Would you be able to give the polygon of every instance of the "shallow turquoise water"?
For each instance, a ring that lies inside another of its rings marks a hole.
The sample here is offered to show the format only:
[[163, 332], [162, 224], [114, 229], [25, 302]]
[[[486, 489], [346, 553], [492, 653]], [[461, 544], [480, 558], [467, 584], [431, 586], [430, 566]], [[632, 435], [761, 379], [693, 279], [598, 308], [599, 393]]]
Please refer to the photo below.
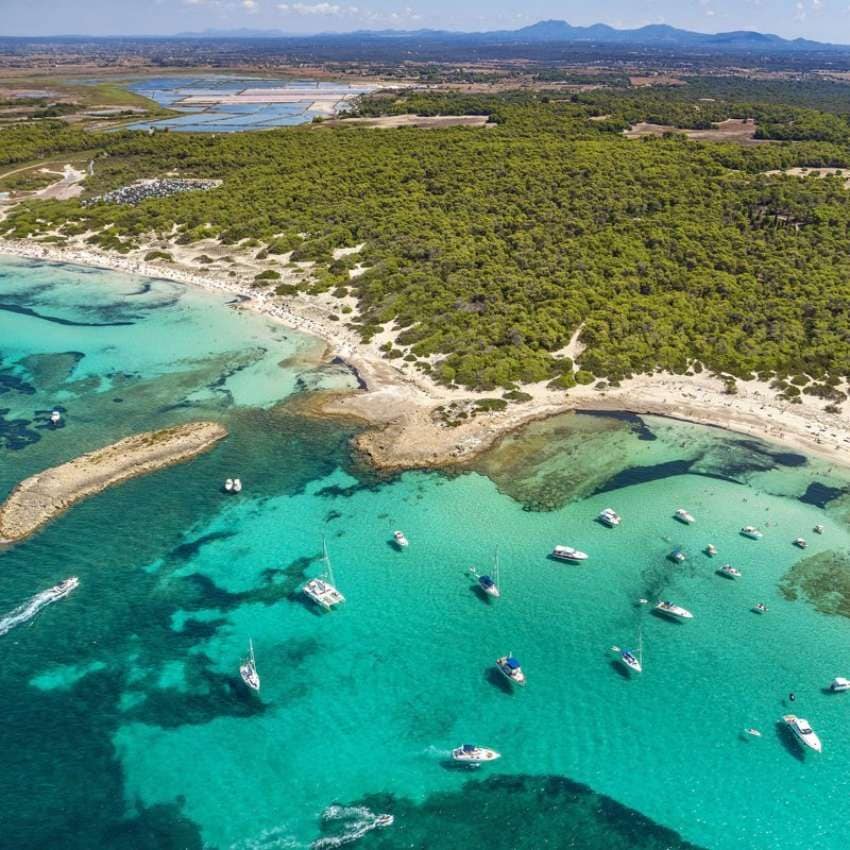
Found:
[[[822, 693], [834, 675], [850, 675], [850, 621], [782, 597], [777, 582], [800, 559], [848, 548], [846, 473], [724, 432], [652, 418], [563, 417], [530, 427], [464, 474], [408, 473], [385, 481], [367, 474], [351, 459], [344, 427], [301, 419], [284, 402], [295, 393], [352, 381], [338, 369], [317, 367], [315, 344], [203, 293], [96, 272], [5, 261], [0, 268], [1, 435], [0, 485], [142, 427], [204, 416], [224, 420], [232, 435], [214, 451], [185, 465], [127, 483], [75, 508], [30, 541], [0, 553], [0, 612], [69, 575], [80, 576], [80, 589], [0, 639], [3, 709], [0, 799], [5, 820], [0, 847], [303, 847], [370, 822], [370, 811], [395, 814], [393, 827], [366, 832], [357, 847], [582, 847], [841, 848], [847, 812], [850, 696]], [[298, 590], [304, 576], [316, 574], [324, 535], [346, 605], [324, 616], [304, 604]], [[777, 725], [790, 691], [825, 743], [823, 755], [802, 754]], [[504, 756], [492, 769], [469, 773], [446, 765], [449, 748], [467, 740], [496, 747]], [[499, 546], [503, 597], [490, 605], [473, 591], [465, 570], [488, 567]], [[513, 694], [493, 672], [492, 661], [510, 649], [521, 659], [530, 684]], [[642, 634], [645, 672], [629, 680], [613, 663], [612, 645], [635, 645]], [[259, 696], [244, 692], [236, 671], [250, 635], [264, 685]], [[653, 617], [640, 599], [671, 598], [695, 613], [683, 626]], [[581, 567], [558, 564], [545, 556], [556, 543], [576, 545], [592, 555]], [[42, 428], [36, 412], [63, 403], [66, 428]], [[609, 503], [625, 517], [622, 527], [609, 531], [592, 520]], [[235, 473], [247, 484], [240, 498], [226, 498], [219, 490], [222, 479]], [[765, 539], [754, 543], [736, 532], [748, 522], [763, 527]], [[713, 573], [728, 560], [745, 573], [737, 583]], [[412, 544], [402, 553], [388, 543], [395, 528], [403, 528]], [[671, 519], [680, 504], [698, 517], [690, 528]], [[666, 558], [676, 545], [690, 554], [680, 567]], [[322, 819], [332, 803], [348, 807], [343, 818]], [[805, 554], [790, 545], [799, 533], [811, 539]], [[713, 561], [700, 552], [709, 541], [721, 550]], [[762, 739], [742, 739], [746, 726], [761, 728]], [[762, 618], [748, 610], [759, 600], [771, 608]]]

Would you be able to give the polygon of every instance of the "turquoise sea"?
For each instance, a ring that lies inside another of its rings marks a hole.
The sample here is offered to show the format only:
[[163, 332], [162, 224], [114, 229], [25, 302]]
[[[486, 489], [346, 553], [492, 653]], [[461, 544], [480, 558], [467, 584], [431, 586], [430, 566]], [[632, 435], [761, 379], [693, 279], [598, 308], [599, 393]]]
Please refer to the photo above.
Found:
[[[357, 385], [344, 366], [321, 365], [322, 344], [240, 310], [225, 299], [167, 282], [5, 259], [0, 264], [0, 494], [29, 474], [139, 430], [202, 417], [223, 421], [231, 436], [207, 455], [106, 492], [76, 507], [25, 543], [0, 551], [0, 618], [70, 574], [81, 580], [75, 593], [0, 636], [0, 848], [325, 848], [488, 848], [844, 848], [850, 803], [850, 695], [824, 692], [834, 676], [850, 676], [850, 474], [828, 464], [719, 430], [651, 417], [574, 414], [534, 424], [464, 470], [379, 476], [362, 467], [349, 449], [353, 428], [303, 417], [297, 402], [308, 392]], [[316, 575], [324, 536], [346, 604], [332, 613], [318, 614], [298, 593], [306, 576]], [[476, 771], [455, 768], [448, 762], [449, 749], [466, 741], [492, 746], [503, 759]], [[809, 719], [824, 743], [824, 753], [802, 752], [777, 721], [791, 710]], [[489, 602], [474, 591], [466, 570], [488, 568], [499, 547], [503, 598]], [[530, 683], [514, 693], [492, 663], [510, 650], [520, 659]], [[695, 613], [685, 625], [656, 618], [641, 599], [672, 599]], [[251, 637], [263, 685], [259, 695], [246, 692], [237, 672]], [[636, 647], [640, 636], [645, 672], [630, 678], [616, 662], [612, 645]], [[572, 567], [547, 559], [554, 544], [574, 545], [591, 553], [587, 563]], [[625, 518], [613, 531], [593, 520], [609, 504]], [[225, 496], [220, 484], [237, 474], [246, 487], [240, 496]], [[744, 573], [738, 582], [714, 574], [728, 560]], [[680, 505], [698, 517], [688, 528], [671, 517]], [[397, 527], [411, 540], [403, 553], [389, 543]], [[745, 523], [765, 531], [757, 543], [738, 534]], [[46, 418], [53, 407], [63, 410], [64, 427], [50, 428]], [[392, 826], [370, 829], [378, 812], [394, 815]], [[689, 554], [681, 566], [667, 558], [676, 546]], [[804, 552], [790, 545], [799, 534], [811, 542]], [[721, 551], [713, 561], [701, 551], [710, 542]], [[770, 607], [762, 617], [749, 610], [759, 600]]]

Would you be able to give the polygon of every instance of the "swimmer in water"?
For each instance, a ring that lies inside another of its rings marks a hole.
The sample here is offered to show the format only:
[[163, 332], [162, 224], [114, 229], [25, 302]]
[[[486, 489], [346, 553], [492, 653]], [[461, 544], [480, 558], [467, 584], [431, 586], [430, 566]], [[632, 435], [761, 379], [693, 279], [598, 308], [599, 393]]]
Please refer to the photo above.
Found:
[[796, 700], [796, 696], [795, 693], [791, 692], [789, 694], [789, 699], [792, 703], [793, 702]]

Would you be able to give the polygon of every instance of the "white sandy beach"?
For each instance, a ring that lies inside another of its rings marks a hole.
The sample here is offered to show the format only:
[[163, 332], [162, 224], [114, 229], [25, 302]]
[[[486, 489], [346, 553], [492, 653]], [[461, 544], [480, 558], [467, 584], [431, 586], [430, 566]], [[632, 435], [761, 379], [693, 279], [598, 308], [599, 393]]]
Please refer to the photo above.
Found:
[[529, 421], [573, 409], [612, 409], [669, 416], [728, 429], [781, 444], [787, 449], [822, 456], [842, 464], [850, 464], [850, 425], [845, 414], [825, 412], [826, 401], [803, 395], [801, 404], [781, 400], [769, 386], [758, 381], [738, 382], [736, 394], [729, 396], [722, 381], [705, 374], [690, 376], [659, 374], [636, 376], [616, 388], [576, 387], [568, 392], [549, 389], [544, 383], [522, 386], [522, 390], [532, 396], [530, 401], [509, 405], [507, 410], [480, 414], [452, 429], [441, 423], [434, 410], [448, 403], [500, 396], [500, 391], [478, 392], [440, 386], [407, 363], [385, 360], [378, 346], [394, 336], [390, 328], [367, 344], [341, 321], [332, 319], [335, 301], [331, 296], [276, 296], [271, 289], [256, 289], [245, 276], [232, 277], [209, 269], [188, 268], [183, 257], [180, 264], [146, 262], [141, 258], [149, 248], [124, 256], [84, 247], [62, 247], [25, 240], [0, 239], [0, 253], [49, 262], [78, 264], [168, 280], [241, 297], [242, 305], [296, 329], [323, 339], [328, 347], [327, 357], [339, 357], [356, 369], [367, 391], [332, 396], [321, 402], [322, 411], [329, 415], [352, 416], [381, 427], [369, 430], [358, 438], [358, 446], [377, 466], [399, 468], [465, 462], [503, 435]]

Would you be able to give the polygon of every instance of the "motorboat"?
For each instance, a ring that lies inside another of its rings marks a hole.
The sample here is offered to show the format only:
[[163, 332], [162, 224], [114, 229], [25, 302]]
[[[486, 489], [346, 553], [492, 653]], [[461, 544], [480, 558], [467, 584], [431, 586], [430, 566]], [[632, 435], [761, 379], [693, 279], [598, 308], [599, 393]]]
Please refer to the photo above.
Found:
[[807, 548], [808, 543], [804, 538], [798, 537], [793, 541], [793, 545], [797, 546], [798, 548], [803, 549]]
[[517, 659], [510, 653], [507, 656], [497, 659], [497, 666], [504, 676], [513, 683], [522, 686], [526, 685], [526, 677]]
[[601, 523], [609, 527], [615, 527], [621, 524], [621, 517], [614, 509], [609, 507], [602, 510], [597, 517]]
[[331, 563], [324, 540], [323, 541], [323, 560], [325, 571], [322, 576], [309, 580], [303, 588], [304, 594], [315, 603], [326, 610], [330, 610], [333, 606], [345, 602], [345, 597], [335, 588]]
[[815, 533], [819, 534], [823, 534], [824, 530], [824, 526], [821, 524], [817, 524], [813, 529]]
[[686, 510], [682, 508], [678, 508], [674, 513], [674, 517], [681, 522], [685, 524], [689, 525], [695, 522], [695, 517], [690, 513]]
[[409, 544], [408, 540], [403, 532], [399, 530], [394, 532], [393, 537], [396, 545], [400, 548], [406, 548]]
[[569, 546], [556, 545], [551, 553], [552, 557], [558, 560], [575, 562], [587, 560], [589, 556], [584, 552]]
[[748, 735], [752, 737], [758, 737], [758, 738], [762, 737], [762, 733], [759, 730], [752, 727], [748, 727], [743, 731]]
[[240, 667], [240, 675], [244, 683], [250, 688], [256, 691], [260, 691], [260, 678], [257, 671], [252, 641], [249, 638], [249, 655], [243, 662]]
[[70, 577], [47, 590], [45, 593], [49, 597], [49, 601], [56, 601], [66, 597], [75, 589], [79, 586], [79, 579], [76, 577]]
[[753, 606], [751, 610], [755, 613], [764, 614], [768, 612], [768, 607], [763, 603], [760, 602]]
[[693, 614], [686, 609], [669, 601], [660, 601], [655, 605], [655, 610], [660, 613], [668, 616], [672, 618], [684, 620], [693, 618]]
[[712, 544], [708, 544], [705, 551], [708, 556], [713, 557], [717, 555], [718, 551], [716, 547]]
[[376, 816], [374, 820], [374, 826], [383, 828], [390, 826], [394, 823], [394, 817], [392, 814], [384, 813]]
[[716, 572], [723, 576], [734, 580], [741, 577], [742, 573], [738, 569], [734, 567], [729, 564], [725, 564]]
[[673, 561], [677, 563], [681, 563], [685, 561], [687, 556], [683, 550], [677, 548], [670, 553], [669, 558]]
[[837, 677], [830, 683], [830, 690], [836, 693], [850, 690], [850, 679], [842, 677]]
[[790, 729], [797, 739], [802, 745], [819, 753], [822, 752], [822, 744], [818, 736], [812, 729], [808, 721], [793, 714], [783, 716], [783, 720]]
[[238, 478], [233, 479], [233, 492], [238, 493], [242, 491], [242, 481]]
[[470, 744], [464, 744], [452, 750], [452, 759], [456, 762], [468, 764], [476, 766], [480, 764], [495, 761], [501, 757], [500, 753], [492, 749]]
[[763, 537], [763, 533], [758, 529], [752, 526], [747, 526], [741, 527], [740, 533], [741, 535], [749, 538], [754, 540], [758, 540]]
[[50, 415], [50, 422], [52, 425], [56, 425], [60, 424], [62, 420], [62, 416], [59, 410], [53, 409]]

